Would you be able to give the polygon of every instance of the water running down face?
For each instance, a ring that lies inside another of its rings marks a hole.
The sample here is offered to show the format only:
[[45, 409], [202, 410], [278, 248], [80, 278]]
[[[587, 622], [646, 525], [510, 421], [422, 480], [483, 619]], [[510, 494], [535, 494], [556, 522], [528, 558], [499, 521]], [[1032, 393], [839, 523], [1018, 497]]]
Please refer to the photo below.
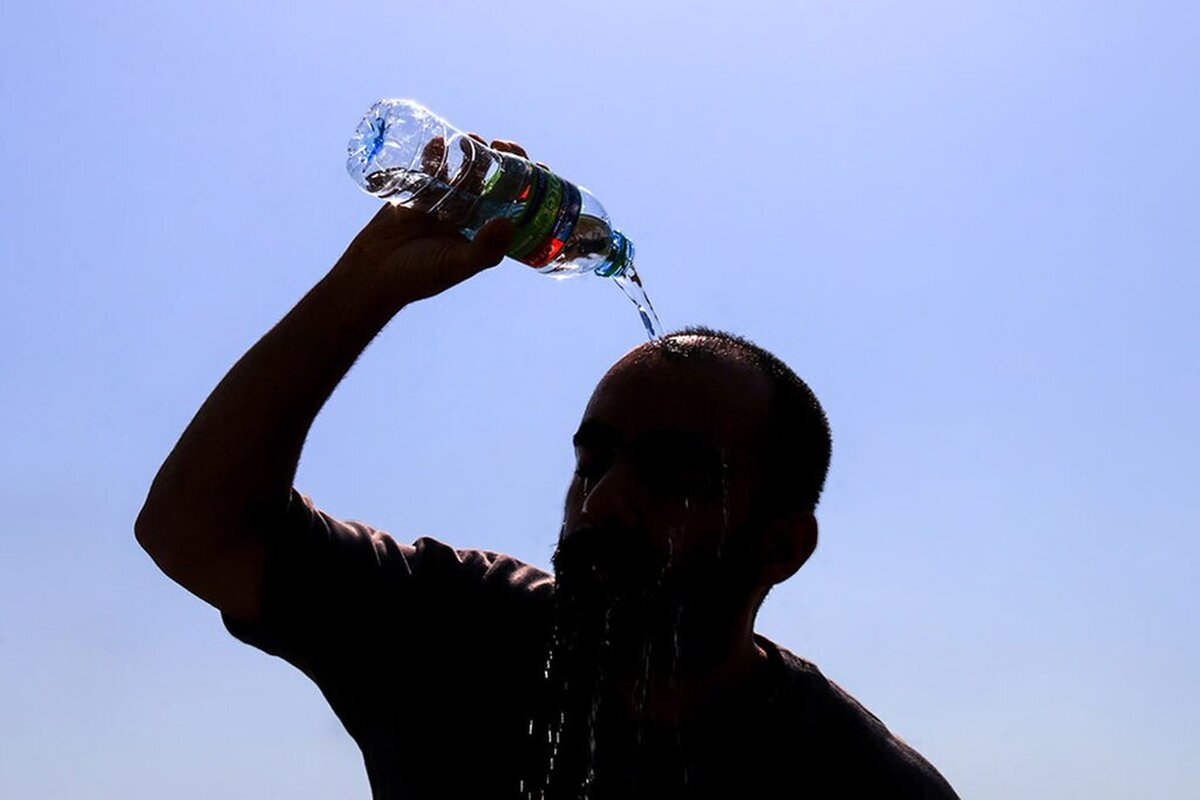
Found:
[[[618, 650], [622, 642], [640, 651], [647, 638], [680, 637], [680, 619], [686, 616], [718, 637], [753, 612], [756, 598], [772, 582], [763, 576], [758, 534], [761, 523], [752, 506], [759, 467], [760, 438], [768, 406], [769, 382], [749, 364], [726, 359], [671, 360], [637, 348], [616, 364], [597, 385], [574, 439], [577, 467], [566, 497], [563, 530], [553, 560], [568, 632], [585, 641], [601, 638]], [[687, 640], [690, 629], [685, 623], [682, 634]]]

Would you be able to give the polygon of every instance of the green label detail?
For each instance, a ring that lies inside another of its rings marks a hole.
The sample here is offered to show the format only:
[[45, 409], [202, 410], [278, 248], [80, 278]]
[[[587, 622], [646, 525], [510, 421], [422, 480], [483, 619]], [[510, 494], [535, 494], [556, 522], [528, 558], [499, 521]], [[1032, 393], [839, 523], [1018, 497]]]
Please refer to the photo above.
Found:
[[506, 254], [515, 259], [523, 262], [544, 242], [554, 229], [564, 199], [563, 180], [556, 175], [540, 167], [536, 167], [540, 183], [545, 182], [544, 192], [535, 191], [529, 202], [534, 203], [519, 224], [512, 245]]

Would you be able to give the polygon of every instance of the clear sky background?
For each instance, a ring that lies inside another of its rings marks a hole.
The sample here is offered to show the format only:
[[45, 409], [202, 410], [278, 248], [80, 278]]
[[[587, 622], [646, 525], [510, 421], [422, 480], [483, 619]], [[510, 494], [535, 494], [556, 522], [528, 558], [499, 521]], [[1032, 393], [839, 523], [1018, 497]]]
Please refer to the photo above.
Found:
[[[932, 761], [967, 799], [1200, 797], [1197, 463], [1200, 354], [1200, 5], [1186, 2], [609, 2], [415, 3], [213, 2], [13, 3], [0, 8], [0, 255], [3, 265], [0, 377], [0, 796], [15, 798], [366, 798], [361, 757], [315, 687], [298, 671], [231, 638], [213, 609], [164, 577], [134, 542], [132, 527], [153, 475], [196, 410], [229, 367], [324, 274], [378, 205], [344, 174], [345, 144], [362, 113], [378, 97], [415, 97], [464, 129], [521, 142], [533, 157], [592, 190], [637, 246], [640, 271], [667, 327], [704, 323], [746, 335], [790, 362], [824, 400], [836, 446], [814, 560], [765, 602], [758, 631], [816, 663]], [[406, 541], [429, 534], [458, 546], [498, 549], [548, 568], [572, 464], [570, 439], [593, 385], [613, 361], [645, 338], [632, 306], [602, 278], [555, 282], [511, 261], [446, 294], [404, 310], [369, 348], [315, 422], [296, 483], [330, 514], [371, 523]]]

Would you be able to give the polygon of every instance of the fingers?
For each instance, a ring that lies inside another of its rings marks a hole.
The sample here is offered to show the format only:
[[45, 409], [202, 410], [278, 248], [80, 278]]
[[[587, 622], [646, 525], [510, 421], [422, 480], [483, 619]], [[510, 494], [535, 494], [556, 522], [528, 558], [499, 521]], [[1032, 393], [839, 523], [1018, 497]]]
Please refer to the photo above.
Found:
[[477, 234], [472, 244], [475, 250], [475, 256], [480, 264], [485, 267], [495, 266], [503, 259], [515, 235], [516, 225], [512, 220], [506, 217], [499, 217], [488, 222]]
[[456, 133], [449, 142], [439, 136], [430, 140], [423, 155], [423, 167], [428, 168], [439, 155], [443, 157], [436, 171], [436, 179], [446, 185], [432, 193], [418, 194], [416, 204], [424, 200], [429, 209], [436, 203], [436, 216], [443, 221], [458, 223], [467, 216], [482, 190], [488, 170], [495, 159], [482, 144], [477, 134], [462, 135]]
[[512, 221], [504, 216], [492, 220], [481, 229], [472, 241], [456, 244], [446, 251], [443, 263], [447, 278], [455, 284], [485, 269], [496, 266], [502, 261], [515, 234], [516, 226]]
[[422, 151], [420, 159], [421, 163], [421, 172], [432, 177], [445, 180], [446, 158], [445, 138], [441, 136], [435, 136], [428, 141]]
[[[519, 144], [513, 141], [497, 139], [492, 141], [490, 147], [495, 150], [511, 153], [530, 161], [527, 151]], [[485, 140], [478, 134], [473, 132], [467, 134], [472, 138], [482, 143], [486, 144]], [[548, 165], [540, 161], [534, 163], [538, 166], [548, 171], [552, 171]]]
[[528, 160], [528, 156], [524, 148], [520, 145], [514, 142], [507, 140], [501, 140], [497, 139], [492, 142], [493, 149], [512, 153]]
[[459, 147], [462, 153], [463, 163], [459, 173], [452, 181], [454, 186], [469, 195], [478, 195], [482, 189], [488, 169], [491, 164], [491, 157], [483, 154], [487, 151], [482, 151], [473, 143], [480, 140], [476, 134], [468, 134], [468, 137], [459, 137]]
[[[438, 136], [428, 142], [421, 156], [422, 171], [443, 180], [447, 180], [446, 169], [445, 138]], [[513, 141], [496, 139], [492, 141], [490, 148], [500, 151], [512, 153], [530, 161], [527, 151], [519, 144]], [[470, 132], [466, 136], [487, 146], [487, 142], [478, 133]], [[468, 143], [460, 140], [460, 148], [466, 153], [469, 147]], [[545, 162], [533, 162], [544, 169], [551, 170]]]
[[[447, 169], [446, 146], [445, 138], [441, 136], [435, 136], [426, 143], [420, 155], [420, 173], [436, 180], [445, 181]], [[436, 197], [428, 192], [420, 193], [409, 203], [414, 210], [425, 212], [429, 211], [431, 203], [436, 202]]]

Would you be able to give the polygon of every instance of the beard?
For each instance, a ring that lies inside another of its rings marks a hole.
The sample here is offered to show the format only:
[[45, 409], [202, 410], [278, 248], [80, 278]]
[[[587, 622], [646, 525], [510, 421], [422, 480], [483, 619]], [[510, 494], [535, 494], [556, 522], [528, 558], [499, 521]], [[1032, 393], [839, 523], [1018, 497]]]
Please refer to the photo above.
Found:
[[583, 527], [562, 538], [552, 558], [555, 569], [555, 625], [557, 646], [560, 653], [578, 666], [590, 665], [590, 669], [627, 665], [640, 658], [649, 638], [660, 628], [674, 605], [667, 578], [668, 560], [648, 545], [647, 537], [624, 531]]
[[704, 548], [681, 537], [664, 551], [655, 547], [648, 531], [583, 526], [564, 533], [552, 557], [555, 574], [553, 632], [545, 673], [550, 700], [544, 741], [554, 741], [558, 759], [550, 758], [546, 785], [586, 785], [594, 779], [595, 797], [626, 797], [624, 772], [639, 759], [645, 736], [678, 735], [679, 714], [675, 691], [683, 680], [712, 662], [705, 657], [726, 655], [733, 643], [721, 633], [730, 630], [744, 596], [742, 577], [752, 559], [738, 547]]
[[663, 578], [668, 564], [648, 543], [649, 539], [643, 533], [610, 528], [606, 529], [584, 525], [562, 537], [552, 557], [557, 583], [574, 600], [624, 594], [645, 589]]
[[673, 673], [681, 647], [698, 646], [697, 657], [711, 645], [705, 640], [729, 624], [753, 585], [748, 579], [754, 572], [750, 552], [732, 536], [718, 549], [672, 547], [665, 554], [654, 548], [647, 533], [584, 526], [561, 538], [552, 558], [555, 569], [555, 645], [564, 669], [594, 673], [597, 669], [627, 674]]

